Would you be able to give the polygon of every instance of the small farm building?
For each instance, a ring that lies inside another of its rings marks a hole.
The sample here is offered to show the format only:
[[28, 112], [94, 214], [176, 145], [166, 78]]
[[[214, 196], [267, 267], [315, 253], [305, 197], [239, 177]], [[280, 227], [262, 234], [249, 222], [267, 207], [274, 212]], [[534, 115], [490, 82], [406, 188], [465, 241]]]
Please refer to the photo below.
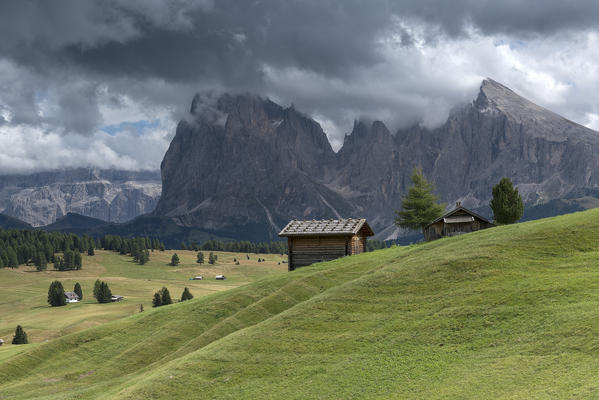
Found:
[[458, 201], [455, 209], [437, 219], [425, 227], [424, 232], [424, 236], [426, 241], [436, 240], [442, 237], [459, 235], [484, 229], [495, 226], [491, 221], [463, 207]]
[[375, 235], [365, 219], [340, 219], [338, 220], [291, 220], [278, 236], [288, 238], [288, 270], [291, 271], [299, 267], [310, 265], [317, 262], [331, 260], [345, 256], [358, 254], [366, 251], [366, 238]]
[[4, 340], [2, 339], [0, 339], [0, 346], [4, 344]]
[[68, 303], [78, 302], [80, 299], [78, 295], [74, 292], [64, 292], [65, 298]]
[[123, 300], [124, 298], [123, 296], [119, 295], [112, 295], [111, 297], [111, 301], [114, 302], [118, 302]]

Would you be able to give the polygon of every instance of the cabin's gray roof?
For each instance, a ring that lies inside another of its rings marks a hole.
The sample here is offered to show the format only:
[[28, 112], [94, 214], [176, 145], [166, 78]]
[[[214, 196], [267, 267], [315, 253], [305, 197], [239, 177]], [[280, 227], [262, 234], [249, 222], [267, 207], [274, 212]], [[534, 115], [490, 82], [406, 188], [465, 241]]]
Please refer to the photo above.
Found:
[[[460, 211], [464, 212], [475, 218], [483, 221], [492, 225], [494, 225], [492, 222], [476, 213], [463, 207], [464, 206], [459, 205], [453, 210], [438, 218], [426, 226], [427, 227], [436, 223], [443, 220], [445, 222], [444, 220], [459, 212]], [[458, 218], [458, 216], [454, 216], [456, 217], [452, 217], [453, 218]], [[463, 221], [466, 222], [472, 222], [470, 221]]]
[[474, 217], [470, 215], [459, 215], [457, 216], [451, 216], [443, 218], [444, 222], [449, 224], [454, 223], [465, 223], [472, 222], [474, 221]]
[[280, 237], [299, 236], [336, 236], [355, 235], [363, 228], [366, 232], [366, 236], [373, 236], [374, 233], [368, 224], [365, 219], [357, 219], [347, 218], [349, 219], [327, 220], [291, 220], [279, 234]]
[[71, 299], [73, 298], [77, 298], [78, 300], [79, 296], [74, 292], [64, 292], [64, 294], [67, 298]]

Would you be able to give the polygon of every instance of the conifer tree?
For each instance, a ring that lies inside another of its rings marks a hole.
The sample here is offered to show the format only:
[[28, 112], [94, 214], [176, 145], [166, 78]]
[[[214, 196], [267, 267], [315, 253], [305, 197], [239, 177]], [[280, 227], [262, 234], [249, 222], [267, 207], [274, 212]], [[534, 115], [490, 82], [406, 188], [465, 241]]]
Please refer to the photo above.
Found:
[[213, 252], [210, 252], [209, 255], [209, 259], [208, 257], [209, 263], [210, 264], [215, 264], [216, 260], [215, 256]]
[[152, 302], [152, 307], [158, 307], [162, 305], [162, 302], [160, 292], [156, 292], [154, 295]]
[[54, 281], [49, 285], [48, 296], [47, 302], [53, 307], [66, 305], [66, 301], [64, 293], [64, 287], [60, 281]]
[[89, 247], [87, 252], [88, 254], [88, 256], [94, 256], [95, 254], [94, 248], [91, 244], [90, 247]]
[[97, 299], [98, 303], [108, 303], [112, 301], [112, 294], [110, 289], [107, 283], [102, 281], [99, 288], [98, 292], [98, 296]]
[[490, 206], [493, 211], [495, 222], [499, 224], [509, 224], [514, 223], [521, 219], [523, 215], [524, 207], [522, 199], [517, 188], [514, 188], [510, 178], [505, 177], [500, 180], [500, 182], [492, 188], [492, 199], [490, 203]]
[[76, 270], [80, 270], [82, 267], [82, 259], [81, 252], [80, 254], [77, 250], [75, 253], [74, 251], [73, 262], [73, 266]]
[[202, 253], [201, 251], [197, 253], [197, 263], [202, 264], [204, 263], [204, 256], [203, 251]]
[[187, 287], [185, 287], [181, 297], [181, 301], [184, 301], [193, 299], [193, 295], [192, 295]]
[[164, 286], [161, 290], [161, 305], [167, 305], [172, 304], [172, 300], [169, 292], [167, 288], [165, 287]]
[[47, 261], [44, 253], [40, 251], [37, 256], [36, 258], [36, 262], [35, 263], [37, 271], [43, 271], [47, 269]]
[[28, 340], [26, 332], [23, 329], [20, 325], [17, 325], [15, 332], [15, 334], [11, 343], [17, 345], [22, 344], [28, 344]]
[[140, 313], [144, 311], [144, 307], [143, 304], [140, 304], [139, 311], [140, 309]]
[[15, 251], [12, 247], [8, 247], [7, 253], [8, 261], [7, 266], [11, 268], [17, 268], [19, 264], [19, 263], [16, 252]]
[[55, 256], [54, 265], [54, 269], [59, 271], [63, 271], [64, 269], [64, 264], [62, 258], [58, 256]]
[[98, 279], [97, 279], [94, 284], [93, 295], [96, 300], [98, 300], [99, 294], [100, 293], [101, 281]]
[[74, 265], [74, 254], [71, 250], [67, 249], [64, 251], [63, 258], [63, 266], [64, 270], [68, 270], [73, 269]]
[[74, 287], [74, 288], [73, 292], [77, 294], [78, 295], [80, 300], [83, 300], [82, 289], [79, 283], [77, 282]]
[[395, 211], [396, 215], [395, 224], [400, 227], [413, 230], [420, 229], [424, 231], [424, 227], [431, 222], [442, 215], [446, 204], [437, 204], [438, 196], [434, 194], [434, 185], [425, 178], [421, 168], [415, 168], [412, 173], [411, 179], [414, 184], [409, 189], [407, 194], [402, 198], [402, 211]]
[[174, 253], [171, 259], [171, 261], [170, 265], [172, 266], [176, 266], [178, 265], [180, 261], [178, 256], [177, 253]]

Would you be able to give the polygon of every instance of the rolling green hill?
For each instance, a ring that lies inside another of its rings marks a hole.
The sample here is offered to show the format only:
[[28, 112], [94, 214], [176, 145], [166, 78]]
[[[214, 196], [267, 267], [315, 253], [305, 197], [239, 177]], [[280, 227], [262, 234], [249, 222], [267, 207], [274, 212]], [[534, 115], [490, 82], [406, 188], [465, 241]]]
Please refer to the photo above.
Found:
[[396, 247], [277, 274], [240, 287], [182, 303], [151, 310], [39, 344], [0, 348], [0, 397], [11, 399], [270, 398], [369, 398], [599, 398], [599, 270], [599, 208], [595, 210], [503, 227], [408, 247]]

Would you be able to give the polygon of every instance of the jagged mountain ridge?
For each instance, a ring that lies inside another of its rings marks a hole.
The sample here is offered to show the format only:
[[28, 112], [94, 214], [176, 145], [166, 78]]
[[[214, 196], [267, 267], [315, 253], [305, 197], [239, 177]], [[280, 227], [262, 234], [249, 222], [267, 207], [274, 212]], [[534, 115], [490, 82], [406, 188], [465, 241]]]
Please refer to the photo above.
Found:
[[292, 218], [367, 217], [376, 231], [393, 236], [393, 210], [400, 207], [402, 195], [410, 184], [410, 173], [415, 166], [422, 166], [426, 175], [434, 181], [443, 200], [451, 203], [460, 199], [466, 206], [476, 208], [488, 205], [492, 186], [503, 176], [510, 176], [520, 189], [527, 205], [540, 204], [598, 188], [598, 166], [599, 134], [532, 103], [495, 81], [488, 79], [482, 83], [478, 97], [471, 103], [453, 111], [444, 125], [432, 130], [416, 126], [392, 134], [382, 122], [376, 121], [370, 125], [357, 122], [338, 153], [334, 153], [319, 124], [291, 107], [284, 108], [267, 99], [252, 95], [224, 95], [209, 107], [197, 95], [192, 104], [190, 117], [180, 122], [175, 136], [161, 166], [163, 190], [154, 214], [170, 217], [183, 226], [192, 226], [233, 237], [258, 240], [274, 238], [278, 229]]
[[111, 222], [124, 222], [132, 219], [141, 214], [152, 212], [161, 193], [161, 181], [157, 171], [127, 171], [91, 168], [78, 168], [36, 173], [27, 175], [8, 175], [0, 176], [0, 212], [19, 219], [35, 226], [42, 226], [52, 223], [71, 212]]

